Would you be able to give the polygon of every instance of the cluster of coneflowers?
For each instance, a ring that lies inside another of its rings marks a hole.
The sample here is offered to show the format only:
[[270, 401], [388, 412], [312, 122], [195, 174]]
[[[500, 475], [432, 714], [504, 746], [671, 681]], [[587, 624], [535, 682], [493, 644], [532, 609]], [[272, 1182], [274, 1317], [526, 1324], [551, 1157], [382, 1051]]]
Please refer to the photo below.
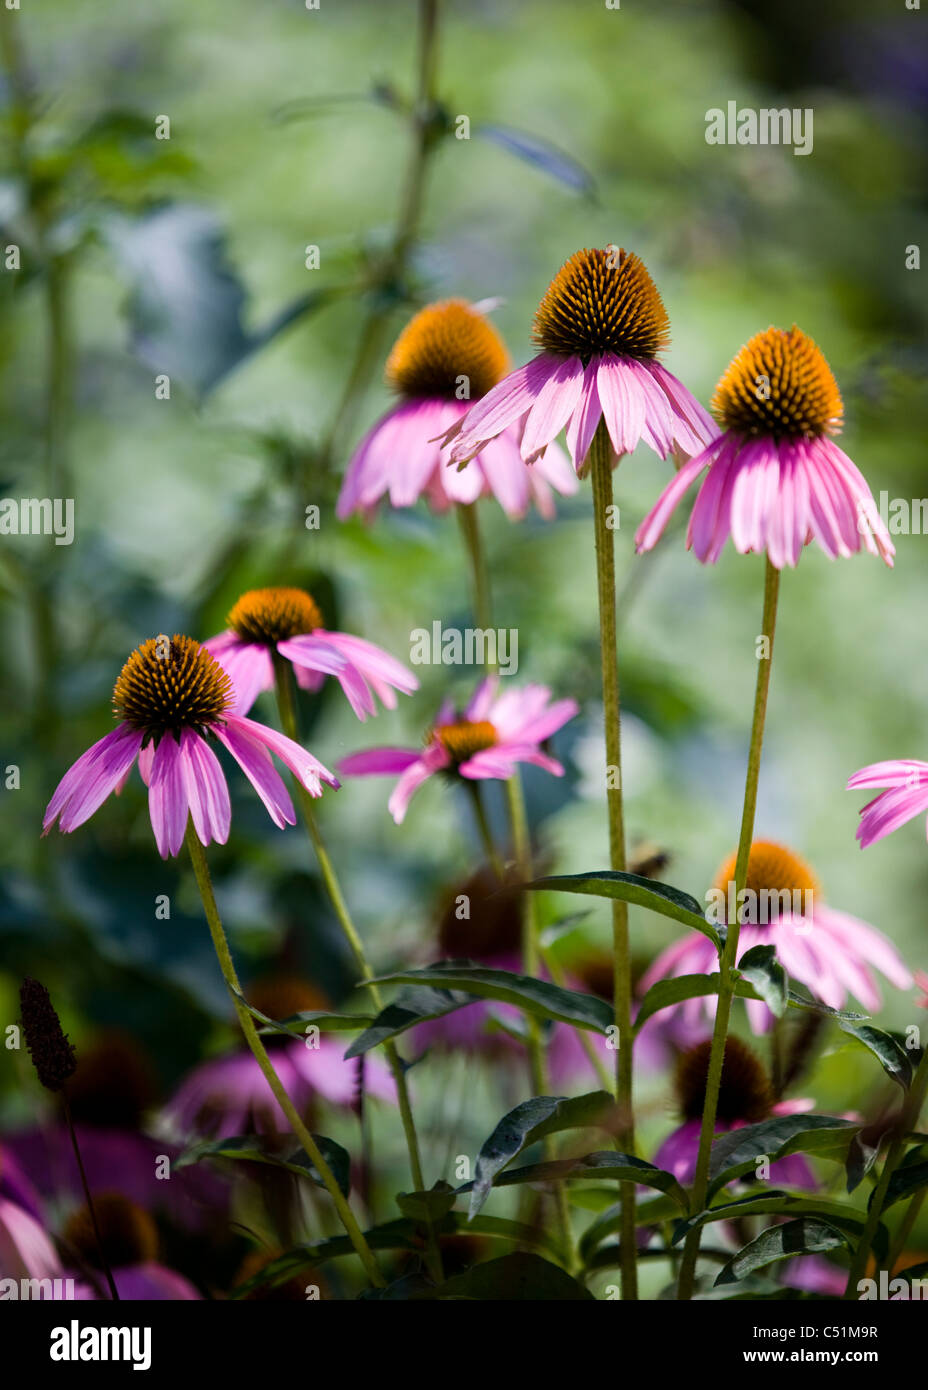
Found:
[[[865, 548], [891, 566], [894, 550], [865, 478], [834, 440], [843, 420], [840, 392], [822, 352], [798, 327], [764, 329], [739, 350], [721, 377], [708, 412], [658, 358], [669, 346], [669, 321], [660, 295], [639, 257], [611, 246], [573, 254], [548, 286], [533, 321], [537, 355], [515, 370], [485, 307], [454, 299], [424, 307], [401, 332], [386, 367], [398, 401], [365, 437], [348, 467], [336, 513], [373, 520], [379, 505], [456, 510], [462, 527], [480, 626], [489, 624], [491, 599], [477, 521], [479, 501], [492, 495], [513, 520], [534, 504], [545, 518], [589, 476], [596, 552], [605, 737], [608, 870], [537, 880], [520, 781], [522, 763], [563, 774], [548, 742], [579, 710], [570, 693], [510, 684], [487, 670], [463, 707], [445, 698], [417, 748], [374, 747], [341, 760], [338, 774], [397, 777], [387, 808], [399, 826], [422, 783], [440, 774], [470, 789], [489, 864], [467, 894], [483, 906], [463, 933], [449, 914], [441, 940], [450, 963], [419, 973], [464, 995], [417, 1021], [421, 1043], [469, 1050], [481, 1045], [488, 1001], [526, 1022], [494, 1034], [494, 1048], [525, 1054], [534, 1097], [581, 1078], [609, 1086], [614, 1154], [592, 1154], [597, 1171], [618, 1185], [613, 1231], [623, 1298], [637, 1298], [639, 1253], [678, 1217], [677, 1296], [691, 1298], [705, 1272], [699, 1245], [713, 1197], [720, 1135], [789, 1123], [773, 1165], [777, 1186], [814, 1190], [817, 1180], [796, 1136], [822, 1125], [855, 1127], [852, 1117], [804, 1117], [812, 1103], [784, 1097], [797, 1068], [781, 1053], [771, 1076], [750, 1047], [728, 1034], [734, 1002], [744, 1000], [751, 1029], [778, 1039], [787, 1002], [818, 1026], [852, 997], [870, 1011], [881, 1004], [875, 970], [901, 990], [914, 982], [893, 944], [873, 927], [824, 902], [811, 869], [793, 852], [753, 836], [780, 576], [813, 540], [833, 560]], [[189, 852], [216, 952], [250, 1054], [216, 1059], [188, 1078], [168, 1110], [180, 1130], [229, 1137], [250, 1130], [292, 1134], [326, 1190], [372, 1285], [385, 1283], [375, 1249], [306, 1118], [315, 1096], [350, 1105], [352, 1066], [330, 1034], [313, 1054], [303, 1046], [300, 1023], [325, 1012], [248, 999], [239, 982], [211, 887], [204, 847], [230, 837], [230, 798], [218, 751], [230, 753], [279, 828], [296, 823], [295, 807], [274, 759], [289, 771], [321, 875], [375, 1015], [390, 1019], [319, 824], [315, 805], [340, 779], [300, 743], [295, 687], [310, 691], [334, 677], [359, 721], [417, 691], [417, 681], [398, 659], [358, 635], [328, 630], [314, 597], [298, 588], [270, 587], [243, 594], [229, 614], [227, 630], [202, 642], [185, 635], [151, 637], [130, 655], [113, 688], [116, 727], [74, 762], [49, 801], [43, 828], [75, 831], [123, 786], [137, 762], [160, 856]], [[759, 923], [737, 914], [714, 929], [681, 893], [633, 870], [625, 858], [613, 532], [608, 522], [616, 466], [642, 442], [674, 470], [636, 533], [638, 552], [654, 548], [689, 489], [698, 483], [685, 541], [702, 563], [716, 563], [729, 536], [737, 553], [765, 555], [762, 633], [742, 818], [735, 852], [718, 874], [721, 894], [799, 893], [804, 906]], [[565, 977], [542, 945], [534, 906], [539, 890], [596, 893], [612, 902], [612, 952]], [[867, 846], [928, 806], [928, 763], [889, 762], [862, 769], [848, 786], [888, 787], [862, 811], [859, 839]], [[649, 1162], [639, 1150], [635, 1121], [634, 1069], [665, 1065], [674, 1056], [680, 1124]], [[905, 1100], [867, 1217], [850, 1243], [851, 1286], [866, 1267], [893, 1173], [902, 1159], [901, 1124], [913, 1130], [928, 1081], [924, 1053], [912, 1058]], [[415, 1193], [427, 1194], [406, 1067], [394, 1041], [401, 1028], [381, 1028], [386, 1065], [368, 1059], [367, 1085], [399, 1109]], [[685, 922], [687, 933], [635, 978], [628, 929], [629, 901]], [[565, 1270], [582, 1273], [565, 1178], [552, 1181], [557, 1242]], [[504, 782], [511, 821], [510, 855], [494, 844], [478, 784]], [[423, 1195], [423, 1265], [434, 1284], [443, 1278], [441, 1229]], [[833, 1291], [842, 1271], [809, 1257], [803, 1278]], [[279, 730], [248, 715], [259, 694], [276, 692]], [[788, 994], [786, 976], [806, 987], [800, 999]], [[542, 980], [550, 994], [525, 993], [531, 980]], [[664, 1208], [641, 1196], [659, 1189]]]

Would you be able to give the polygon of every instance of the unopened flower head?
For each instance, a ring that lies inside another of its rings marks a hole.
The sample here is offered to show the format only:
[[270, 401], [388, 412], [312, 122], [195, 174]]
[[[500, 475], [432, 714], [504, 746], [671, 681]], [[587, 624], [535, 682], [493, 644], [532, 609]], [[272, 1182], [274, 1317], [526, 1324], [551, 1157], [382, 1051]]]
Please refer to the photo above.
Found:
[[20, 987], [20, 1006], [25, 1041], [41, 1084], [50, 1091], [60, 1091], [76, 1070], [77, 1064], [75, 1049], [64, 1032], [47, 990], [40, 982], [27, 977]]
[[549, 286], [536, 312], [532, 336], [542, 352], [499, 383], [446, 436], [454, 463], [465, 464], [505, 429], [519, 428], [523, 461], [535, 465], [563, 428], [575, 470], [583, 477], [593, 436], [602, 419], [616, 460], [643, 441], [664, 459], [673, 450], [687, 457], [699, 451], [718, 432], [709, 414], [656, 358], [669, 344], [669, 323], [662, 299], [640, 258], [615, 246], [577, 251], [562, 267]]
[[538, 469], [527, 472], [520, 459], [518, 431], [510, 427], [474, 455], [471, 465], [462, 469], [449, 468], [438, 439], [459, 424], [471, 406], [494, 388], [510, 367], [509, 357], [499, 333], [479, 307], [457, 298], [426, 305], [407, 325], [393, 347], [386, 366], [387, 381], [398, 394], [398, 404], [371, 429], [351, 460], [338, 501], [337, 514], [342, 520], [357, 511], [369, 517], [385, 495], [393, 507], [408, 507], [424, 496], [435, 511], [443, 512], [455, 503], [468, 504], [492, 494], [511, 518], [522, 517], [532, 501], [547, 519], [554, 515], [552, 490], [565, 495], [576, 490], [576, 481], [561, 451], [555, 448]]
[[856, 553], [862, 545], [892, 566], [894, 548], [864, 476], [831, 437], [840, 430], [844, 411], [838, 385], [824, 356], [814, 342], [795, 325], [788, 331], [772, 327], [751, 339], [734, 358], [718, 384], [711, 406], [724, 431], [676, 474], [638, 530], [635, 543], [639, 552], [652, 549], [690, 485], [708, 468], [693, 505], [686, 541], [703, 563], [717, 562], [729, 534], [738, 553], [766, 552], [775, 568], [797, 565], [803, 546], [814, 540], [830, 558]]
[[443, 703], [434, 724], [426, 735], [423, 749], [381, 748], [357, 753], [342, 761], [339, 767], [345, 775], [377, 775], [402, 774], [387, 806], [397, 824], [403, 820], [414, 792], [430, 777], [439, 773], [451, 773], [470, 780], [510, 778], [519, 763], [532, 763], [560, 777], [564, 768], [542, 748], [545, 741], [578, 712], [577, 702], [569, 698], [550, 703], [550, 690], [537, 684], [497, 694], [497, 681], [490, 677], [481, 683], [465, 709], [459, 713], [449, 699]]
[[[878, 970], [898, 989], [910, 988], [912, 977], [892, 943], [873, 926], [824, 903], [814, 872], [799, 855], [772, 841], [755, 841], [750, 850], [746, 887], [736, 899], [734, 891], [735, 856], [723, 865], [709, 894], [710, 905], [720, 904], [719, 921], [730, 921], [729, 907], [737, 912], [740, 925], [739, 958], [754, 946], [771, 944], [788, 975], [804, 984], [814, 996], [832, 1008], [842, 1008], [851, 993], [870, 1011], [878, 1008], [882, 999], [873, 971]], [[642, 992], [661, 978], [713, 972], [717, 967], [716, 948], [707, 937], [697, 934], [683, 938], [662, 952], [641, 979]], [[714, 1016], [715, 998], [689, 1000], [673, 1009], [685, 1037], [707, 1017]], [[754, 1033], [766, 1031], [773, 1019], [765, 1003], [747, 999], [746, 1008]]]
[[229, 792], [214, 746], [218, 743], [230, 753], [255, 788], [276, 826], [296, 823], [290, 796], [270, 757], [273, 752], [315, 798], [322, 795], [322, 785], [339, 786], [333, 774], [294, 741], [238, 712], [231, 677], [207, 649], [189, 637], [160, 635], [144, 643], [129, 657], [116, 683], [112, 702], [119, 725], [85, 752], [62, 778], [45, 812], [43, 834], [57, 821], [62, 832], [71, 832], [90, 818], [111, 793], [120, 793], [135, 761], [148, 788], [150, 819], [161, 858], [179, 853], [189, 817], [202, 844], [227, 841], [231, 816]]
[[246, 713], [260, 693], [275, 686], [274, 653], [289, 661], [301, 688], [317, 691], [327, 676], [336, 677], [354, 712], [361, 721], [376, 712], [375, 696], [390, 710], [396, 707], [395, 689], [409, 694], [419, 687], [416, 678], [398, 661], [377, 646], [358, 637], [325, 628], [320, 608], [307, 591], [292, 587], [270, 587], [245, 592], [228, 613], [228, 629], [202, 644], [230, 675], [237, 712]]

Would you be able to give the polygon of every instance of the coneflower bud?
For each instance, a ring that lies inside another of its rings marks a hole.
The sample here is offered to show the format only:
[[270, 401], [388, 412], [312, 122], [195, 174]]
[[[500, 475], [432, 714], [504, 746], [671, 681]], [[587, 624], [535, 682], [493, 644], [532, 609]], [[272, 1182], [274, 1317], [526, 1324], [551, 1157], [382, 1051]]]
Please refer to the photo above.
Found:
[[20, 987], [21, 1016], [27, 1046], [41, 1084], [51, 1091], [60, 1091], [77, 1068], [75, 1049], [64, 1032], [47, 990], [40, 982], [27, 977]]

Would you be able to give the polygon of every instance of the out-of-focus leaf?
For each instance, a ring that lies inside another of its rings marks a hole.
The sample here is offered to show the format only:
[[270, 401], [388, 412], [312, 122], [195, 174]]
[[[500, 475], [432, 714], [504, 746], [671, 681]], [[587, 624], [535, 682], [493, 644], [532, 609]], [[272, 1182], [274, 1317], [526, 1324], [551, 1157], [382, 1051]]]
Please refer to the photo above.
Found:
[[609, 1004], [595, 996], [571, 990], [530, 977], [480, 966], [472, 960], [440, 962], [422, 969], [402, 971], [379, 977], [377, 983], [395, 983], [438, 986], [465, 991], [478, 998], [486, 998], [518, 1006], [538, 1016], [572, 1024], [605, 1034], [614, 1023], [614, 1012]]
[[[821, 1196], [797, 1196], [775, 1190], [760, 1197], [752, 1196], [716, 1205], [686, 1220], [679, 1221], [674, 1228], [672, 1243], [676, 1245], [683, 1241], [691, 1229], [722, 1220], [739, 1220], [747, 1216], [782, 1215], [794, 1217], [814, 1217], [829, 1222], [856, 1239], [862, 1232], [865, 1224], [860, 1211], [850, 1205], [836, 1202]], [[874, 1250], [879, 1259], [885, 1257], [888, 1241], [888, 1229], [881, 1222], [874, 1238]]]
[[595, 179], [574, 157], [565, 153], [546, 140], [527, 132], [511, 127], [495, 124], [481, 124], [474, 127], [474, 133], [492, 142], [521, 160], [540, 169], [554, 179], [586, 197], [595, 200], [597, 191]]
[[453, 1209], [457, 1196], [455, 1189], [442, 1180], [438, 1180], [430, 1190], [407, 1193], [398, 1193], [395, 1199], [404, 1217], [419, 1222], [438, 1222]]
[[731, 1258], [716, 1278], [715, 1285], [729, 1285], [775, 1262], [810, 1254], [822, 1254], [840, 1247], [849, 1247], [847, 1235], [835, 1227], [814, 1217], [804, 1217], [766, 1229]]
[[891, 1177], [884, 1202], [884, 1209], [928, 1186], [928, 1162], [921, 1162], [898, 1168]]
[[544, 877], [525, 884], [529, 890], [548, 890], [624, 900], [678, 921], [706, 935], [718, 949], [720, 944], [718, 934], [702, 914], [699, 902], [690, 895], [670, 885], [636, 875], [618, 871], [604, 870], [570, 875]]
[[853, 1192], [874, 1165], [879, 1151], [879, 1141], [872, 1143], [864, 1138], [864, 1132], [861, 1130], [851, 1137], [845, 1161], [846, 1189], [849, 1193]]
[[202, 398], [240, 364], [298, 318], [346, 292], [344, 287], [325, 287], [301, 295], [257, 331], [248, 331], [243, 322], [247, 294], [236, 272], [229, 266], [222, 226], [211, 211], [191, 204], [169, 204], [135, 218], [115, 213], [105, 220], [104, 231], [130, 283], [128, 313], [133, 350], [154, 372], [174, 378]]
[[452, 1299], [490, 1301], [592, 1301], [594, 1296], [560, 1267], [530, 1252], [517, 1252], [494, 1260], [481, 1262], [467, 1271], [448, 1280], [436, 1290], [433, 1296], [439, 1299]]
[[742, 1127], [717, 1137], [712, 1146], [710, 1162], [710, 1196], [721, 1187], [741, 1175], [754, 1170], [757, 1158], [766, 1157], [772, 1162], [798, 1152], [810, 1153], [844, 1163], [850, 1141], [860, 1128], [858, 1123], [831, 1116], [801, 1113], [773, 1117], [757, 1124]]
[[775, 946], [762, 944], [752, 948], [739, 959], [737, 968], [740, 975], [751, 983], [773, 1014], [779, 1018], [785, 1011], [788, 1003], [788, 978], [785, 970], [777, 960]]
[[[200, 1142], [186, 1149], [175, 1161], [175, 1168], [207, 1160], [229, 1160], [255, 1162], [281, 1168], [302, 1177], [308, 1177], [319, 1186], [324, 1186], [320, 1175], [302, 1148], [292, 1138], [281, 1142], [276, 1136], [244, 1135]], [[343, 1194], [347, 1196], [350, 1190], [350, 1156], [343, 1147], [325, 1136], [314, 1134], [313, 1137]]]
[[470, 1216], [476, 1215], [484, 1204], [497, 1174], [526, 1147], [545, 1136], [569, 1129], [602, 1125], [614, 1112], [614, 1100], [607, 1092], [599, 1091], [568, 1099], [563, 1097], [535, 1097], [521, 1104], [505, 1115], [482, 1146], [477, 1158], [471, 1195]]

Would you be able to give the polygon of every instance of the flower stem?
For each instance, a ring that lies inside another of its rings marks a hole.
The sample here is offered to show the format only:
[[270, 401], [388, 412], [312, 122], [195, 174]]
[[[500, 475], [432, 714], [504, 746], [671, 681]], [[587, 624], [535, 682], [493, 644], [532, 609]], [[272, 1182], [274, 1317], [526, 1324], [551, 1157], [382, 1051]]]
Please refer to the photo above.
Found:
[[[350, 915], [340, 884], [316, 819], [311, 795], [295, 776], [293, 780], [303, 817], [332, 907], [353, 955], [362, 981], [368, 989], [373, 1003], [379, 1013], [383, 1008], [383, 998], [376, 984], [359, 934]], [[417, 1133], [410, 1100], [404, 1065], [393, 1041], [384, 1044], [384, 1050], [393, 1075], [415, 1191], [425, 1191], [425, 1186]], [[274, 657], [276, 694], [283, 732], [294, 741], [299, 741], [292, 677], [288, 663], [275, 652]], [[430, 1222], [429, 1227], [429, 1252], [433, 1276], [440, 1282], [443, 1278], [439, 1249]]]
[[[617, 618], [614, 537], [611, 525], [613, 501], [612, 452], [605, 426], [601, 420], [592, 441], [589, 456], [593, 497], [605, 736], [607, 802], [611, 869], [624, 872], [626, 865], [621, 760], [620, 700], [616, 622]], [[612, 902], [614, 977], [614, 1008], [616, 1031], [615, 1095], [619, 1114], [616, 1141], [620, 1150], [633, 1155], [635, 1147], [633, 1096], [633, 1039], [631, 1013], [632, 988], [627, 903], [617, 899]], [[621, 1183], [621, 1283], [623, 1300], [637, 1300], [635, 1189], [632, 1183]]]
[[[759, 659], [740, 834], [735, 869], [735, 904], [745, 886], [753, 837], [759, 775], [774, 641], [780, 573], [767, 558], [766, 563], [761, 636], [766, 639]], [[723, 1067], [735, 982], [733, 972], [737, 962], [739, 929], [736, 911], [735, 921], [727, 923], [725, 942], [720, 958], [719, 994], [711, 1047], [698, 1155], [691, 1200], [691, 1214], [695, 1215], [704, 1209], [707, 1198], [710, 1155], [714, 1135]], [[702, 1227], [695, 1227], [686, 1238], [678, 1285], [678, 1299], [692, 1299]]]
[[222, 974], [232, 999], [243, 1034], [274, 1096], [331, 1197], [344, 1227], [372, 1283], [378, 1287], [385, 1287], [386, 1283], [353, 1213], [321, 1151], [292, 1103], [273, 1066], [256, 1028], [253, 1017], [245, 1006], [241, 989], [215, 899], [204, 849], [188, 821], [185, 839]]
[[473, 807], [481, 844], [496, 878], [501, 884], [505, 878], [505, 868], [501, 857], [495, 845], [477, 780], [467, 780], [466, 784]]
[[63, 1111], [78, 1169], [81, 1183], [95, 1239], [98, 1253], [110, 1292], [110, 1296], [113, 1301], [120, 1301], [120, 1296], [114, 1280], [110, 1264], [105, 1252], [96, 1214], [78, 1142], [75, 1128], [66, 1094], [62, 1090]]
[[[478, 627], [484, 630], [489, 629], [491, 620], [491, 605], [489, 581], [485, 554], [479, 527], [476, 503], [464, 504], [458, 503], [456, 509], [459, 523], [468, 557], [471, 577], [474, 615]], [[494, 668], [488, 664], [488, 674]]]
[[[878, 1228], [890, 1182], [906, 1150], [908, 1132], [917, 1128], [919, 1117], [928, 1089], [928, 1046], [926, 1046], [902, 1107], [895, 1134], [887, 1153], [879, 1181], [871, 1196], [865, 1225], [852, 1260], [844, 1300], [852, 1300], [858, 1297], [860, 1280], [864, 1277], [873, 1240]], [[892, 1258], [889, 1263], [890, 1274], [893, 1267]]]

